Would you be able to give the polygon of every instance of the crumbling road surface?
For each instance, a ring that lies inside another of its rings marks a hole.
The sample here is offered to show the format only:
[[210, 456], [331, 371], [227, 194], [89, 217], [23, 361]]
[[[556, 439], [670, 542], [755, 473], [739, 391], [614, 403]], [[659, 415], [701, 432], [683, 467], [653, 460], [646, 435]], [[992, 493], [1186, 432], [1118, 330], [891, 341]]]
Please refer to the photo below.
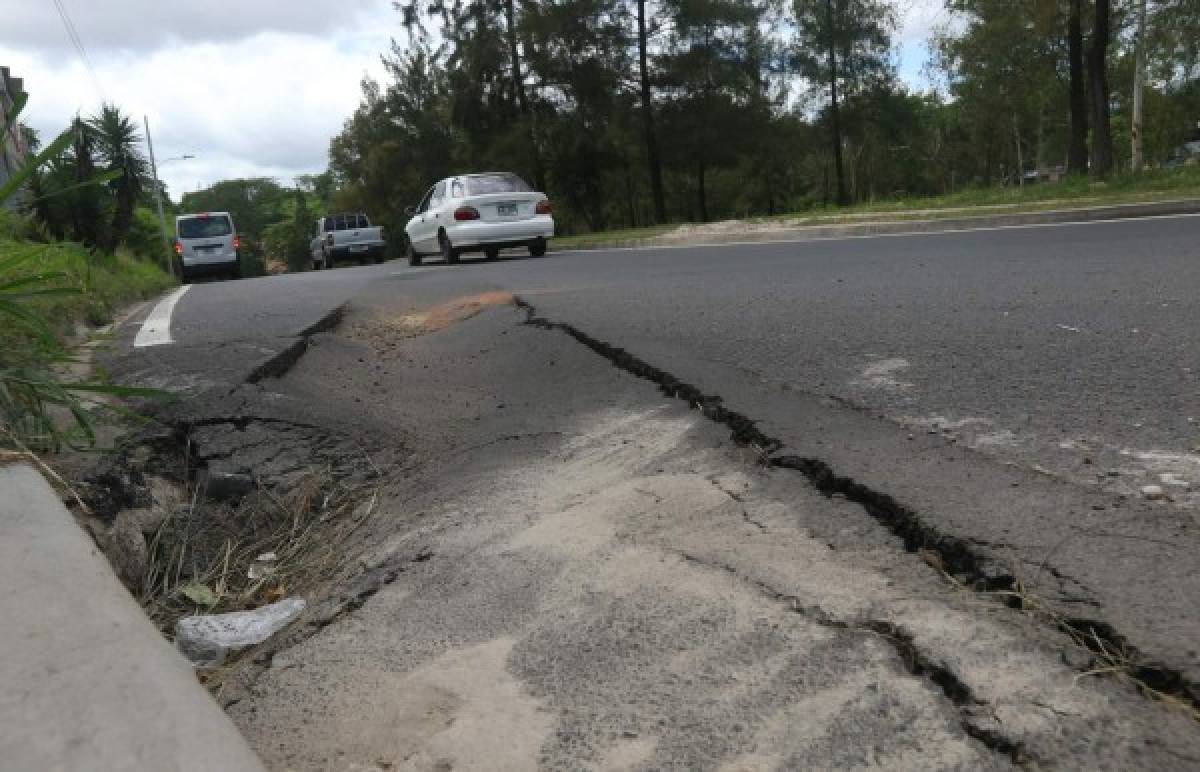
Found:
[[1200, 292], [1200, 220], [1178, 219], [814, 243], [600, 253], [409, 269], [395, 264], [194, 288], [178, 304], [172, 344], [133, 349], [131, 324], [106, 364], [118, 377], [176, 388], [189, 398], [155, 410], [188, 444], [196, 463], [272, 483], [313, 464], [376, 483], [371, 515], [324, 586], [308, 588], [313, 612], [284, 637], [247, 654], [225, 677], [218, 696], [268, 765], [278, 769], [775, 768], [1199, 768], [1196, 532], [1191, 417], [1200, 418], [1192, 376]]

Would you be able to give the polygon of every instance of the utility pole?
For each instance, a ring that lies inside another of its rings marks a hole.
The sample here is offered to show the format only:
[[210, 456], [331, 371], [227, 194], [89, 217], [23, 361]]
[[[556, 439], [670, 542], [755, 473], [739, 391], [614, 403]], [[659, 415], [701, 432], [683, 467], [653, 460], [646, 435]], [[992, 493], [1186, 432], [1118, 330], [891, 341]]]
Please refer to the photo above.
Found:
[[162, 185], [158, 177], [154, 153], [148, 121], [148, 117], [144, 115], [144, 122], [146, 138], [154, 183], [154, 196], [159, 219], [165, 259], [168, 273], [175, 277], [174, 261], [169, 239], [165, 217], [162, 204]]
[[1131, 141], [1132, 145], [1132, 170], [1136, 173], [1142, 171], [1144, 166], [1143, 147], [1144, 106], [1143, 97], [1145, 74], [1145, 61], [1147, 0], [1138, 0], [1137, 9], [1137, 28], [1134, 83], [1133, 87]]

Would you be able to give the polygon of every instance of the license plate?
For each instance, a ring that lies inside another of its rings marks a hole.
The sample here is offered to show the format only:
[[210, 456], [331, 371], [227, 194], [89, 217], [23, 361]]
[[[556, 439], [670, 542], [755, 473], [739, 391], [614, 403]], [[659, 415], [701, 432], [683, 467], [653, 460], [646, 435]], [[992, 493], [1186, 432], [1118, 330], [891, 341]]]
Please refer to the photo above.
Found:
[[363, 252], [367, 250], [367, 245], [350, 245], [349, 251], [353, 253], [358, 252]]
[[503, 203], [497, 205], [498, 215], [503, 216], [515, 216], [517, 213], [517, 203]]

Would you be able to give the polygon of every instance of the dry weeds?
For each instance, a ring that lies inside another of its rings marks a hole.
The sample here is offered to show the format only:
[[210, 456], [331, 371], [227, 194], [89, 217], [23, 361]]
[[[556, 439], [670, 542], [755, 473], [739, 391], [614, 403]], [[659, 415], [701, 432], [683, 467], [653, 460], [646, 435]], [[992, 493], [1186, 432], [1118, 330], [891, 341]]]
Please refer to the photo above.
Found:
[[[149, 542], [150, 561], [138, 597], [153, 621], [168, 633], [178, 618], [195, 612], [218, 613], [254, 608], [310, 589], [333, 575], [342, 564], [348, 539], [373, 513], [378, 492], [349, 488], [333, 480], [328, 471], [309, 473], [280, 493], [261, 487], [233, 506], [202, 501], [199, 489], [191, 490], [191, 505], [168, 517]], [[249, 569], [259, 556], [269, 553], [276, 554], [267, 572], [251, 577]]]

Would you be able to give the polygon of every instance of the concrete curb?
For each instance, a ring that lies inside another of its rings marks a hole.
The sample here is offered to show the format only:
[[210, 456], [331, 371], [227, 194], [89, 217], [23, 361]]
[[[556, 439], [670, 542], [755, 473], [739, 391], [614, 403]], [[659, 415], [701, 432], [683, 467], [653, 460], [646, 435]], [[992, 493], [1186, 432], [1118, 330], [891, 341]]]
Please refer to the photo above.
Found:
[[190, 666], [162, 637], [114, 575], [108, 563], [38, 472], [26, 463], [0, 465], [0, 607], [0, 683], [0, 765], [6, 769], [203, 770], [264, 770], [259, 760], [225, 714], [198, 683]]
[[607, 245], [570, 248], [562, 251], [593, 251], [617, 248], [693, 247], [751, 243], [787, 242], [883, 235], [916, 234], [978, 229], [1095, 222], [1099, 221], [1200, 214], [1200, 199], [1182, 199], [1162, 202], [1121, 204], [1019, 213], [958, 216], [943, 218], [800, 226], [772, 228], [746, 222], [746, 229], [722, 234], [696, 234], [693, 238], [668, 234], [642, 239], [615, 239]]

